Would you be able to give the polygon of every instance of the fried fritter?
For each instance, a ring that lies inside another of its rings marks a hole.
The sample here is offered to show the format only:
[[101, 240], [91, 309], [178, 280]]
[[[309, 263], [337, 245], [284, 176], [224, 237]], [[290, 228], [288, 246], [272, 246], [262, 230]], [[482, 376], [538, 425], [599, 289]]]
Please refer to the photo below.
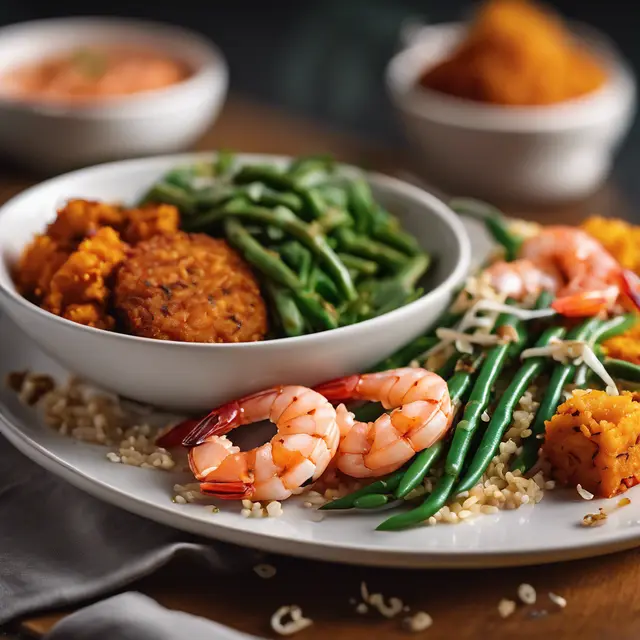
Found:
[[57, 219], [47, 226], [46, 234], [63, 246], [67, 244], [74, 246], [85, 238], [104, 226], [110, 226], [120, 232], [127, 221], [126, 211], [118, 206], [101, 202], [75, 199], [67, 202], [65, 206], [57, 212]]
[[[112, 320], [106, 317], [106, 308], [110, 294], [110, 279], [117, 266], [123, 261], [127, 247], [120, 239], [119, 235], [112, 227], [103, 227], [96, 232], [94, 236], [82, 241], [77, 249], [55, 273], [51, 280], [49, 291], [42, 306], [53, 313], [67, 317], [71, 314], [76, 322], [80, 318], [88, 317], [89, 321], [81, 324], [108, 326], [113, 324]], [[87, 311], [81, 312], [76, 306], [94, 303], [101, 313], [99, 319], [92, 312], [87, 316]]]
[[107, 330], [112, 330], [115, 325], [115, 319], [105, 311], [104, 306], [94, 303], [86, 303], [84, 304], [72, 304], [67, 307], [61, 316], [79, 324], [96, 328]]
[[40, 302], [49, 292], [50, 283], [54, 273], [65, 263], [71, 253], [69, 249], [61, 247], [57, 241], [45, 235], [38, 235], [24, 250], [15, 270], [15, 279], [17, 287], [22, 295], [36, 302]]
[[257, 281], [245, 261], [223, 241], [201, 234], [188, 234], [180, 232], [170, 236], [158, 235], [137, 245], [118, 271], [115, 289], [115, 305], [132, 334], [150, 338], [191, 342], [247, 342], [261, 340], [267, 331], [267, 314]]
[[175, 234], [178, 230], [180, 219], [180, 215], [178, 210], [174, 205], [161, 204], [159, 205], [148, 205], [144, 207], [135, 209], [130, 209], [126, 211], [127, 222], [123, 237], [126, 242], [133, 244], [146, 240], [157, 234]]

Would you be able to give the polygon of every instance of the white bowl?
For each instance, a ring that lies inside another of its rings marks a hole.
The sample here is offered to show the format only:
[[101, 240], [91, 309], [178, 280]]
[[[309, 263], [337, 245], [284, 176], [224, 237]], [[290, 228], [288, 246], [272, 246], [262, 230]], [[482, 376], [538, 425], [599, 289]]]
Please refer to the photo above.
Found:
[[631, 125], [635, 107], [635, 82], [632, 72], [613, 46], [602, 37], [583, 27], [577, 28], [582, 40], [606, 66], [609, 80], [601, 89], [585, 97], [550, 106], [510, 107], [483, 104], [450, 96], [418, 86], [418, 80], [423, 73], [449, 55], [465, 35], [466, 27], [456, 23], [424, 27], [414, 37], [410, 45], [394, 57], [388, 66], [386, 77], [388, 91], [403, 120], [410, 141], [415, 145], [423, 174], [433, 182], [455, 194], [526, 203], [546, 203], [576, 199], [592, 191], [605, 180], [610, 170], [614, 153]]
[[106, 99], [91, 105], [55, 105], [14, 99], [0, 95], [0, 153], [29, 168], [47, 172], [58, 172], [102, 161], [144, 155], [174, 152], [187, 148], [200, 137], [218, 115], [226, 95], [228, 80], [227, 65], [220, 51], [202, 36], [178, 27], [150, 22], [116, 18], [64, 18], [23, 23], [0, 29], [0, 56], [3, 73], [14, 66], [35, 61], [76, 47], [102, 45], [129, 45], [157, 50], [185, 61], [195, 71], [189, 78], [166, 88]]
[[[173, 409], [201, 411], [250, 392], [282, 383], [314, 384], [334, 377], [365, 370], [426, 330], [449, 304], [453, 290], [467, 274], [470, 258], [470, 243], [463, 226], [455, 214], [436, 198], [420, 189], [390, 177], [370, 173], [369, 178], [374, 194], [384, 206], [397, 215], [435, 260], [425, 283], [429, 292], [417, 301], [383, 316], [355, 325], [305, 336], [242, 344], [198, 344], [155, 340], [108, 332], [79, 325], [44, 311], [18, 294], [11, 279], [10, 268], [24, 247], [55, 215], [55, 209], [68, 198], [81, 197], [109, 201], [135, 202], [163, 173], [176, 166], [212, 157], [203, 153], [117, 162], [81, 170], [49, 180], [18, 195], [0, 209], [0, 302], [11, 318], [47, 352], [76, 373], [110, 390], [139, 401]], [[240, 157], [242, 162], [285, 162], [283, 157], [245, 155]]]

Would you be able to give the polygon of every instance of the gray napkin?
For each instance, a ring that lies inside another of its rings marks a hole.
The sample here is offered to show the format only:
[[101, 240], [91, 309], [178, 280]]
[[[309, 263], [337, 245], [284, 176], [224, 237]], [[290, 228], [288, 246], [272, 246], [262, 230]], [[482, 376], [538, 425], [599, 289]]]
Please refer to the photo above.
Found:
[[88, 607], [64, 619], [46, 636], [45, 640], [116, 640], [175, 640], [176, 638], [194, 640], [251, 640], [253, 637], [189, 614], [169, 610], [160, 606], [153, 600], [139, 593], [129, 592], [108, 599]]
[[[0, 437], [0, 625], [19, 617], [42, 610], [78, 604], [121, 589], [132, 582], [153, 572], [175, 558], [190, 556], [217, 573], [246, 569], [256, 562], [258, 553], [221, 543], [210, 543], [144, 519], [97, 500], [38, 467], [12, 447], [4, 438]], [[160, 635], [153, 625], [159, 613], [141, 596], [128, 596], [122, 600], [114, 599], [88, 608], [76, 615], [51, 637], [58, 639], [86, 637], [99, 638], [202, 638], [208, 621], [191, 618], [190, 622], [198, 632], [172, 635], [171, 625]], [[135, 632], [130, 635], [101, 635], [92, 630], [84, 636], [78, 634], [82, 624], [95, 625], [96, 629], [105, 628], [105, 615], [112, 615], [111, 623], [126, 626], [137, 610], [141, 611]], [[219, 626], [211, 624], [210, 638], [248, 638], [231, 630], [222, 635]], [[166, 612], [162, 615], [177, 621], [183, 620], [179, 613]], [[140, 629], [147, 621], [150, 631], [148, 636]], [[118, 602], [125, 602], [118, 620]]]

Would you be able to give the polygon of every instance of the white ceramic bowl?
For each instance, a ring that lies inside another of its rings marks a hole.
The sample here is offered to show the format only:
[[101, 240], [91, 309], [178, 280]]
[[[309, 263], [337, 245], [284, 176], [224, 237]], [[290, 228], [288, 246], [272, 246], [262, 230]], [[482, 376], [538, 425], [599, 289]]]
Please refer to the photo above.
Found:
[[530, 107], [507, 107], [483, 104], [454, 97], [416, 86], [423, 72], [448, 56], [465, 35], [465, 26], [456, 23], [424, 27], [414, 35], [409, 46], [394, 57], [388, 66], [386, 78], [388, 91], [403, 120], [409, 139], [415, 146], [422, 173], [436, 184], [456, 195], [468, 195], [503, 201], [541, 204], [580, 198], [598, 187], [606, 178], [610, 170], [614, 153], [630, 126], [635, 111], [635, 82], [632, 72], [613, 46], [604, 38], [583, 27], [575, 28], [582, 40], [606, 66], [609, 78], [603, 88], [585, 97], [550, 106]]
[[89, 106], [62, 106], [13, 99], [0, 95], [0, 153], [29, 168], [47, 172], [57, 172], [108, 160], [185, 150], [207, 129], [220, 111], [226, 95], [228, 80], [227, 65], [220, 51], [202, 36], [179, 27], [137, 20], [114, 18], [64, 18], [17, 24], [0, 29], [0, 56], [3, 72], [13, 67], [82, 46], [109, 45], [129, 45], [157, 50], [185, 61], [195, 72], [186, 80], [166, 88], [105, 100]]
[[[139, 401], [174, 409], [203, 410], [247, 393], [281, 383], [313, 384], [338, 376], [365, 370], [431, 326], [451, 300], [452, 292], [467, 273], [470, 259], [470, 244], [464, 228], [456, 215], [434, 196], [396, 179], [376, 174], [368, 175], [374, 194], [384, 206], [397, 215], [435, 260], [425, 282], [430, 291], [417, 301], [383, 316], [355, 325], [306, 336], [243, 344], [200, 344], [153, 340], [103, 331], [79, 325], [44, 311], [17, 294], [9, 271], [24, 246], [55, 217], [55, 208], [70, 197], [83, 197], [108, 201], [134, 202], [162, 175], [172, 167], [209, 157], [203, 153], [125, 161], [85, 169], [49, 180], [20, 194], [0, 208], [0, 303], [12, 319], [47, 352], [73, 371], [112, 391]], [[243, 162], [285, 162], [281, 157], [242, 155]]]

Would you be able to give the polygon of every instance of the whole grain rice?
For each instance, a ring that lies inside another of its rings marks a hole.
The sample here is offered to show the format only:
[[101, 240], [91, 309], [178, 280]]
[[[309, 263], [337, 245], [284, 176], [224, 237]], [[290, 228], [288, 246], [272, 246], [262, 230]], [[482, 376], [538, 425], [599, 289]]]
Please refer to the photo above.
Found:
[[415, 632], [421, 632], [431, 627], [433, 623], [432, 617], [426, 612], [421, 611], [416, 613], [412, 616], [408, 617], [403, 621], [403, 625], [408, 631]]
[[512, 600], [506, 599], [501, 599], [498, 605], [498, 610], [500, 617], [504, 618], [508, 617], [514, 613], [516, 609], [516, 602]]

